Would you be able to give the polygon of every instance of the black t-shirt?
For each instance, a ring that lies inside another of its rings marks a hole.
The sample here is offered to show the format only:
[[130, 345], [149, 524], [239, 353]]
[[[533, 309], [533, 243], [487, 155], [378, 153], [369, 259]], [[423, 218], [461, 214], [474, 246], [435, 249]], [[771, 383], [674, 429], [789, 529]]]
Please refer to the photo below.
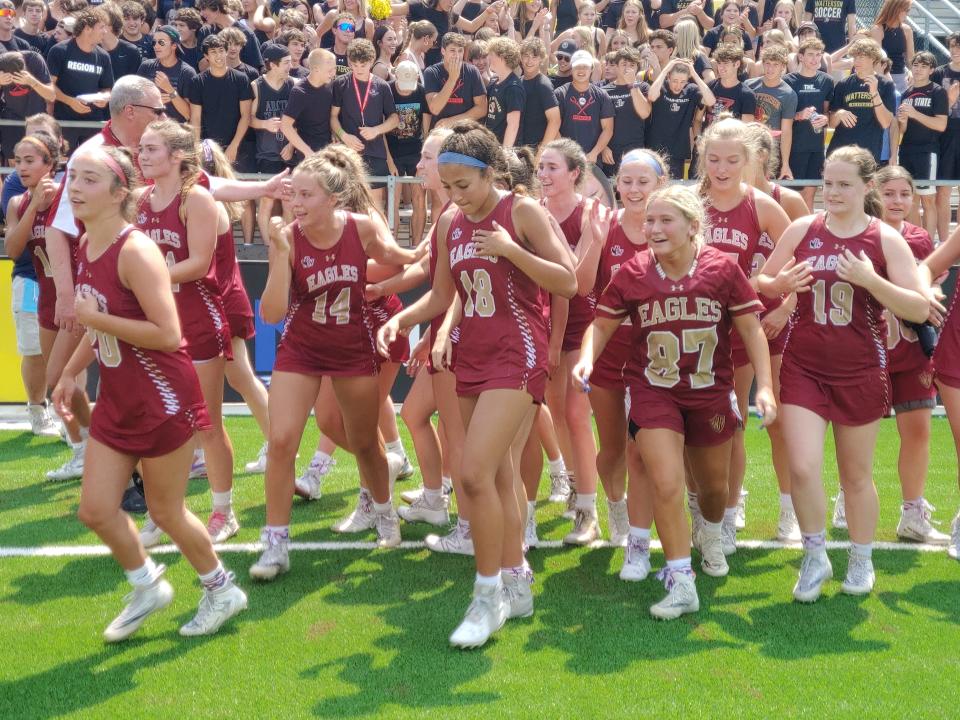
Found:
[[393, 94], [394, 104], [400, 119], [399, 125], [387, 135], [387, 141], [391, 154], [395, 160], [399, 158], [403, 159], [412, 158], [419, 159], [422, 150], [423, 136], [423, 115], [429, 115], [425, 91], [422, 84], [418, 84], [414, 91], [406, 95], [400, 94], [394, 81], [389, 85]]
[[201, 137], [214, 140], [226, 148], [233, 140], [240, 121], [240, 101], [253, 100], [253, 92], [250, 82], [244, 74], [229, 67], [224, 76], [215, 77], [209, 69], [192, 80], [187, 97], [191, 103], [202, 107], [201, 118]]
[[[691, 4], [692, 0], [663, 0], [659, 15], [671, 15], [685, 8]], [[704, 0], [703, 5], [704, 13], [709, 17], [714, 15], [714, 5], [713, 0]], [[696, 17], [691, 15], [692, 18], [700, 25], [700, 20]], [[701, 24], [701, 32], [704, 31]]]
[[[260, 45], [255, 35], [245, 23], [244, 21], [237, 21], [231, 26], [243, 32], [246, 38], [246, 42], [240, 53], [240, 61], [259, 69], [263, 67], [263, 61], [260, 49]], [[203, 26], [197, 33], [198, 46], [202, 46], [203, 40], [209, 35], [218, 33], [222, 28], [214, 26]]]
[[570, 75], [561, 76], [559, 75], [553, 75], [547, 76], [554, 90], [558, 89], [572, 82], [572, 74]]
[[[631, 84], [618, 85], [610, 82], [602, 87], [611, 99], [614, 109], [614, 133], [609, 145], [612, 150], [622, 151], [644, 147], [645, 135], [645, 121], [637, 114], [633, 104]], [[641, 83], [640, 90], [645, 97], [649, 90], [648, 83]]]
[[[941, 85], [945, 90], [949, 90], [954, 84], [960, 84], [960, 70], [953, 70], [948, 63], [937, 68], [931, 75], [931, 81]], [[947, 132], [955, 133], [960, 132], [960, 98], [948, 109], [948, 121]]]
[[693, 123], [695, 113], [701, 104], [702, 94], [697, 85], [689, 82], [678, 95], [673, 95], [664, 83], [660, 96], [652, 104], [652, 109], [646, 132], [646, 147], [668, 155], [675, 161], [689, 158], [691, 153], [690, 140], [690, 129]]
[[14, 31], [15, 36], [29, 44], [31, 48], [44, 55], [51, 45], [51, 38], [44, 35], [31, 35], [27, 33], [21, 28], [16, 28]]
[[[824, 105], [830, 101], [834, 88], [834, 82], [830, 76], [818, 70], [814, 77], [805, 77], [798, 72], [785, 75], [784, 80], [794, 91], [797, 96], [797, 113], [811, 106], [816, 108], [817, 113], [824, 114]], [[819, 133], [815, 132], [810, 120], [799, 121], [795, 117], [792, 132], [792, 152], [809, 152], [822, 151], [824, 142], [824, 128]]]
[[[486, 91], [480, 74], [476, 67], [465, 62], [462, 66], [461, 77], [456, 84], [446, 105], [434, 118], [438, 120], [462, 114], [472, 109], [475, 105], [474, 98], [486, 95]], [[423, 82], [425, 91], [428, 95], [440, 92], [448, 78], [448, 73], [443, 63], [437, 63], [426, 68], [423, 72]]]
[[[723, 26], [718, 24], [706, 32], [703, 36], [702, 45], [712, 51], [716, 49], [723, 31]], [[745, 52], [753, 50], [753, 42], [748, 34], [742, 33], [743, 43], [743, 47]]]
[[245, 75], [250, 83], [251, 83], [258, 79], [261, 75], [258, 69], [241, 61], [237, 66], [233, 68], [233, 69], [238, 71]]
[[192, 48], [188, 48], [182, 47], [182, 59], [196, 71], [199, 73], [199, 65], [203, 56], [201, 50], [199, 43], [198, 45]]
[[153, 44], [154, 42], [154, 36], [151, 34], [143, 34], [138, 41], [130, 41], [123, 37], [119, 38], [121, 42], [126, 42], [133, 45], [138, 48], [143, 59], [153, 59], [155, 55]]
[[143, 54], [138, 46], [119, 38], [118, 43], [113, 50], [108, 51], [115, 80], [128, 75], [137, 74], [139, 68], [144, 59]]
[[584, 92], [577, 91], [571, 82], [555, 91], [561, 114], [560, 136], [574, 140], [588, 153], [594, 148], [602, 131], [601, 120], [614, 117], [613, 103], [609, 95], [601, 88], [591, 83]]
[[[948, 100], [946, 91], [938, 84], [931, 82], [922, 87], [911, 87], [906, 90], [901, 101], [901, 105], [910, 105], [920, 113], [928, 117], [948, 115]], [[918, 121], [911, 118], [907, 122], [906, 128], [901, 139], [901, 151], [930, 153], [938, 151], [941, 132], [933, 130], [922, 125]]]
[[[30, 87], [14, 83], [4, 86], [0, 86], [0, 118], [9, 119], [24, 120], [31, 115], [46, 111], [46, 102], [34, 89]], [[50, 82], [50, 75], [43, 57], [38, 53], [32, 50], [21, 51], [26, 71], [42, 83], [46, 84]]]
[[[748, 7], [748, 18], [751, 24], [754, 28], [758, 28], [761, 23], [755, 6]], [[723, 11], [722, 6], [726, 3], [720, 2], [714, 14], [715, 28], [722, 25], [722, 17]], [[765, 6], [764, 14], [768, 16], [772, 14], [774, 8], [775, 2], [767, 2]], [[703, 38], [706, 39], [706, 33]]]
[[[171, 84], [178, 94], [186, 98], [188, 92], [193, 79], [197, 77], [197, 72], [188, 64], [180, 59], [174, 66], [168, 68], [160, 64], [160, 60], [144, 60], [138, 69], [137, 74], [152, 81], [159, 71], [167, 76]], [[179, 113], [172, 102], [165, 105], [167, 115], [180, 122], [189, 121], [189, 118], [185, 118]]]
[[546, 110], [558, 107], [558, 101], [549, 78], [541, 73], [531, 80], [523, 79], [522, 83], [524, 88], [526, 100], [526, 110], [523, 118], [521, 139], [518, 144], [535, 148], [542, 142], [546, 129], [547, 123], [545, 115]]
[[523, 118], [526, 96], [522, 81], [515, 74], [511, 73], [502, 81], [492, 83], [487, 91], [488, 99], [488, 110], [486, 118], [486, 127], [493, 132], [501, 143], [504, 141], [507, 124], [507, 117], [510, 112], [520, 111], [520, 123], [514, 144], [518, 144], [522, 136]]
[[294, 119], [294, 126], [301, 138], [312, 150], [317, 151], [329, 144], [331, 140], [330, 117], [333, 98], [332, 83], [315, 87], [305, 79], [294, 85], [283, 114]]
[[339, 121], [344, 132], [355, 136], [364, 142], [363, 156], [386, 159], [386, 146], [381, 135], [370, 141], [365, 141], [358, 132], [361, 127], [370, 127], [382, 124], [387, 118], [397, 112], [392, 91], [388, 83], [378, 76], [371, 75], [369, 81], [355, 81], [353, 73], [336, 78], [333, 82], [333, 107], [340, 108]]
[[334, 53], [336, 66], [336, 75], [337, 77], [348, 74], [351, 72], [348, 59], [346, 54], [343, 55]]
[[429, 20], [436, 28], [438, 33], [435, 45], [425, 53], [425, 62], [427, 66], [441, 62], [442, 58], [440, 50], [440, 44], [444, 35], [450, 30], [452, 20], [456, 22], [456, 15], [451, 19], [451, 13], [429, 7], [421, 2], [409, 2], [408, 23], [421, 20]]
[[[848, 128], [841, 123], [837, 125], [828, 150], [828, 154], [837, 148], [849, 145], [858, 145], [870, 151], [879, 164], [885, 130], [877, 121], [870, 92], [866, 83], [856, 75], [851, 75], [836, 84], [830, 102], [830, 111], [847, 110], [855, 114], [858, 122], [852, 128]], [[895, 112], [896, 100], [896, 92], [893, 82], [878, 76], [878, 93], [882, 102], [891, 113]]]
[[[84, 52], [78, 47], [75, 38], [53, 46], [48, 52], [47, 63], [51, 77], [57, 78], [57, 86], [63, 94], [73, 97], [83, 94], [94, 93], [111, 88], [114, 83], [111, 60], [107, 52], [97, 45], [92, 52]], [[91, 113], [79, 114], [62, 102], [54, 102], [54, 115], [57, 119], [76, 120], [107, 120], [107, 109], [91, 106]]]
[[855, 0], [806, 0], [804, 11], [812, 14], [814, 22], [820, 31], [826, 52], [831, 53], [841, 48], [846, 42], [846, 33], [847, 17], [852, 14], [856, 14], [856, 7]]
[[[269, 85], [265, 78], [261, 77], [256, 81], [257, 101], [254, 110], [254, 117], [259, 120], [279, 118], [283, 115], [288, 102], [291, 90], [295, 83], [292, 78], [286, 77], [278, 90]], [[280, 152], [287, 143], [285, 136], [279, 129], [275, 132], [259, 129], [255, 131], [256, 141], [256, 158], [260, 160], [281, 161]]]
[[716, 102], [711, 108], [707, 108], [704, 115], [702, 129], [706, 129], [711, 124], [717, 120], [722, 113], [729, 112], [736, 118], [740, 119], [745, 115], [755, 115], [757, 105], [756, 94], [742, 82], [730, 88], [724, 87], [719, 79], [707, 83], [709, 88], [716, 98]]
[[32, 44], [17, 35], [15, 30], [11, 38], [12, 39], [6, 41], [0, 40], [0, 47], [5, 51], [17, 51], [32, 50], [33, 48]]

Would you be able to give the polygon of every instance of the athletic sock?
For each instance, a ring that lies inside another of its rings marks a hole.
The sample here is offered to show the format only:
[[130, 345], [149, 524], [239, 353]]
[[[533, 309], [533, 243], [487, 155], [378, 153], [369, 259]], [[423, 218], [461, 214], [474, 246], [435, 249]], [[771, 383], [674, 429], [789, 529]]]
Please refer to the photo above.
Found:
[[388, 498], [388, 501], [384, 503], [378, 503], [375, 501], [372, 503], [375, 513], [380, 514], [389, 514], [393, 509], [392, 502]]
[[703, 537], [708, 538], [720, 538], [723, 521], [714, 523], [704, 519], [702, 529]]
[[811, 552], [821, 552], [825, 553], [826, 549], [826, 532], [824, 530], [816, 533], [801, 533], [802, 543], [804, 550]]
[[405, 450], [401, 440], [397, 439], [399, 440], [385, 443], [385, 451], [398, 455], [402, 457], [406, 457]]
[[326, 451], [318, 450], [314, 453], [312, 460], [312, 464], [328, 464], [332, 460], [332, 456], [325, 452]]
[[528, 500], [527, 503], [527, 511], [528, 517], [535, 515], [536, 505], [536, 501]]
[[424, 487], [423, 495], [428, 505], [432, 507], [436, 506], [442, 502], [443, 494], [443, 489], [432, 489]]
[[736, 523], [737, 507], [731, 508], [725, 508], [723, 520], [722, 522], [728, 524], [728, 525]]
[[643, 540], [649, 540], [651, 536], [651, 528], [641, 528], [633, 526], [630, 526], [629, 531], [629, 535], [638, 539]]
[[85, 443], [89, 436], [89, 427], [79, 426], [78, 431], [80, 438], [80, 444]]
[[671, 560], [667, 560], [667, 566], [668, 570], [686, 572], [692, 575], [692, 564], [691, 557], [688, 557]]
[[458, 518], [457, 528], [462, 537], [466, 539], [471, 539], [471, 528], [469, 520]]
[[548, 465], [549, 473], [552, 475], [566, 472], [566, 468], [564, 460], [562, 456], [555, 460], [548, 460]]
[[232, 489], [221, 492], [211, 491], [214, 510], [227, 511], [231, 508], [232, 502]]
[[596, 493], [584, 494], [586, 493], [577, 493], [576, 502], [575, 508], [578, 510], [589, 511], [595, 511], [596, 499]]
[[924, 499], [922, 496], [914, 500], [903, 500], [902, 507], [903, 511], [908, 511], [913, 509], [922, 508]]
[[230, 579], [219, 560], [217, 566], [210, 572], [206, 574], [198, 574], [201, 582], [205, 590], [209, 592], [213, 592], [224, 589], [229, 584]]
[[442, 487], [445, 491], [450, 492], [453, 487], [453, 482], [451, 477], [447, 476], [442, 476], [441, 481], [442, 479]]
[[870, 558], [872, 557], [872, 543], [861, 544], [857, 543], [851, 542], [851, 546], [854, 553], [859, 555], [863, 557]]
[[687, 496], [688, 507], [695, 510], [699, 511], [698, 497], [696, 493], [688, 491]]
[[501, 568], [501, 576], [512, 576], [524, 580], [528, 583], [532, 584], [534, 579], [533, 571], [525, 559], [522, 565], [515, 567], [507, 567]]
[[781, 509], [786, 510], [793, 510], [792, 494], [787, 493], [780, 493], [780, 505]]
[[143, 566], [134, 570], [124, 571], [129, 582], [135, 587], [145, 587], [154, 583], [159, 576], [158, 568], [152, 558], [148, 556]]
[[501, 577], [499, 573], [493, 576], [484, 576], [479, 573], [476, 573], [475, 583], [480, 586], [495, 587], [501, 585]]
[[269, 545], [289, 542], [289, 525], [277, 526], [270, 526], [268, 525], [264, 527], [264, 534]]

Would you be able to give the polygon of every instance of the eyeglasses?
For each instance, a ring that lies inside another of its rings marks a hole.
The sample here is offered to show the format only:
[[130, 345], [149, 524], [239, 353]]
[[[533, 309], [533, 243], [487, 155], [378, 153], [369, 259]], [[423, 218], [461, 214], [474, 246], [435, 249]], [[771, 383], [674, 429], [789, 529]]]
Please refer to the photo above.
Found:
[[568, 62], [572, 59], [570, 55], [561, 54], [557, 54], [555, 57], [558, 62]]
[[165, 107], [156, 107], [140, 104], [131, 103], [132, 106], [147, 109], [154, 113], [158, 117], [166, 113]]
[[348, 33], [355, 33], [355, 26], [352, 24], [344, 22], [345, 23], [340, 23], [337, 27], [340, 31]]
[[0, 17], [6, 17], [15, 16], [16, 11], [8, 8], [0, 8]]

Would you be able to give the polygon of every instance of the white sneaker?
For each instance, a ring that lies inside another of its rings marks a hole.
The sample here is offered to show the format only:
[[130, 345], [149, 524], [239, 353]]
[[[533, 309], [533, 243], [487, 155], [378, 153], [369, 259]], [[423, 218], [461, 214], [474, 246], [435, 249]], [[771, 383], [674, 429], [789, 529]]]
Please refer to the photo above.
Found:
[[795, 512], [792, 508], [785, 508], [781, 507], [777, 528], [777, 538], [780, 542], [787, 543], [797, 543], [801, 541], [801, 534]]
[[563, 538], [563, 543], [569, 545], [588, 545], [600, 538], [600, 534], [596, 509], [591, 507], [590, 509], [577, 509], [574, 521], [574, 528]]
[[649, 549], [649, 541], [643, 541], [633, 536], [628, 535], [627, 544], [624, 556], [624, 562], [619, 574], [620, 579], [633, 582], [645, 580], [651, 569]]
[[188, 479], [198, 479], [207, 477], [207, 470], [205, 462], [205, 457], [202, 449], [198, 448], [194, 453], [194, 457], [188, 477]]
[[375, 513], [375, 526], [378, 538], [377, 545], [381, 548], [390, 548], [399, 546], [402, 540], [401, 536], [398, 513], [391, 505], [390, 511], [383, 513]]
[[208, 518], [207, 529], [208, 534], [214, 544], [222, 543], [237, 534], [240, 528], [239, 523], [231, 507], [226, 514], [215, 509]]
[[566, 501], [571, 489], [569, 485], [566, 471], [565, 472], [550, 473], [550, 483], [551, 481], [549, 500], [550, 502], [561, 503]]
[[397, 509], [397, 513], [407, 523], [424, 522], [438, 526], [445, 526], [449, 524], [448, 498], [442, 494], [438, 505], [432, 507], [423, 492], [408, 506], [402, 506]]
[[800, 570], [798, 580], [793, 590], [793, 596], [798, 602], [813, 603], [820, 597], [823, 584], [833, 576], [832, 566], [826, 553], [822, 551], [805, 551]]
[[414, 476], [415, 472], [415, 468], [411, 463], [408, 456], [404, 455], [402, 456], [402, 463], [397, 473], [396, 480], [400, 481], [404, 481]]
[[527, 516], [527, 520], [524, 532], [524, 544], [528, 549], [538, 547], [539, 543], [536, 518], [534, 513], [528, 511]]
[[670, 620], [678, 618], [684, 614], [693, 613], [699, 611], [699, 600], [693, 575], [685, 572], [672, 571], [666, 567], [657, 575], [658, 579], [665, 579], [665, 584], [668, 594], [664, 599], [650, 607], [650, 614], [655, 618], [663, 620]]
[[608, 525], [610, 537], [610, 541], [613, 546], [626, 547], [630, 526], [627, 508], [626, 498], [624, 497], [620, 502], [611, 502], [608, 498], [607, 502], [608, 510]]
[[875, 583], [875, 574], [871, 558], [856, 552], [851, 548], [848, 554], [848, 565], [847, 574], [841, 586], [841, 592], [852, 595], [865, 595], [871, 592]]
[[61, 432], [60, 425], [51, 416], [48, 407], [44, 404], [28, 404], [28, 413], [32, 432], [35, 436], [48, 437], [60, 437]]
[[[401, 500], [408, 504], [412, 504], [424, 493], [424, 488], [422, 485], [415, 489], [405, 491], [400, 494]], [[449, 499], [453, 492], [452, 482], [445, 477], [442, 481], [442, 490], [445, 498], [449, 506]]]
[[229, 581], [227, 586], [212, 592], [204, 590], [196, 615], [187, 623], [181, 627], [179, 632], [181, 636], [192, 636], [211, 635], [217, 632], [225, 622], [247, 608], [247, 595], [233, 583], [233, 573], [228, 573]]
[[150, 615], [168, 606], [172, 601], [174, 593], [172, 587], [162, 576], [166, 566], [161, 565], [157, 567], [158, 574], [157, 579], [150, 585], [136, 588], [125, 597], [126, 606], [104, 631], [104, 639], [108, 642], [116, 642], [126, 639], [136, 632]]
[[319, 499], [321, 495], [323, 477], [330, 472], [336, 464], [336, 460], [327, 456], [320, 461], [314, 456], [309, 465], [302, 475], [295, 480], [295, 494], [308, 501]]
[[474, 550], [472, 538], [468, 530], [464, 531], [464, 529], [458, 522], [451, 531], [451, 532], [444, 536], [440, 536], [433, 534], [428, 535], [424, 541], [427, 548], [434, 552], [474, 556]]
[[902, 509], [901, 517], [897, 527], [896, 533], [899, 538], [934, 545], [947, 546], [950, 542], [950, 536], [932, 527], [931, 515], [935, 508], [922, 498], [919, 505], [906, 510]]
[[745, 527], [745, 505], [748, 494], [749, 496], [749, 491], [741, 489], [737, 505], [736, 522], [735, 526], [737, 530], [744, 529]]
[[357, 505], [351, 514], [333, 526], [332, 531], [339, 533], [358, 533], [374, 528], [376, 524], [376, 514], [374, 511], [372, 497], [365, 491], [361, 491], [358, 497]]
[[728, 522], [725, 517], [721, 524], [721, 541], [722, 551], [725, 556], [729, 556], [736, 553], [737, 549], [736, 541], [737, 527], [735, 522]]
[[261, 447], [256, 460], [246, 463], [245, 468], [245, 472], [253, 474], [265, 474], [267, 458], [268, 444], [266, 441]]
[[702, 531], [699, 538], [700, 553], [702, 557], [701, 566], [702, 570], [708, 575], [715, 577], [723, 577], [729, 574], [729, 567], [723, 549], [723, 542], [721, 537], [709, 537]]
[[518, 575], [511, 571], [502, 571], [501, 576], [505, 601], [508, 607], [508, 619], [520, 617], [529, 617], [533, 615], [533, 607], [532, 584], [534, 580], [532, 571], [528, 570], [522, 574]]
[[951, 524], [951, 531], [950, 540], [948, 546], [948, 556], [954, 559], [960, 560], [960, 512], [954, 518]]
[[144, 523], [139, 533], [141, 542], [144, 548], [148, 548], [153, 547], [159, 544], [164, 534], [163, 530], [154, 522], [148, 513], [145, 518]]
[[839, 490], [835, 500], [832, 522], [832, 526], [836, 529], [847, 529], [847, 522], [845, 512], [845, 502], [844, 493], [841, 487]]
[[503, 588], [499, 585], [493, 586], [476, 584], [474, 588], [474, 596], [463, 621], [450, 636], [449, 641], [452, 646], [466, 649], [479, 647], [485, 644], [491, 635], [503, 626], [508, 616], [509, 609], [505, 600]]
[[47, 480], [57, 482], [65, 481], [82, 478], [84, 467], [84, 460], [86, 444], [84, 440], [73, 446], [71, 457], [59, 468], [47, 472], [46, 475]]
[[265, 546], [264, 550], [259, 559], [250, 567], [249, 572], [250, 577], [256, 580], [271, 581], [281, 574], [288, 572], [290, 567], [289, 552], [289, 541], [276, 542], [272, 544], [264, 540], [262, 535], [262, 540]]

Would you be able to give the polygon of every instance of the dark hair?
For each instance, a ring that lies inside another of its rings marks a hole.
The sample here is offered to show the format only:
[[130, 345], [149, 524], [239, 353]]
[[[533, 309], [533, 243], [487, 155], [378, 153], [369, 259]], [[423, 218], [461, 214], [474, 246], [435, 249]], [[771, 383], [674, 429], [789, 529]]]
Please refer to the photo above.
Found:
[[122, 216], [129, 221], [133, 218], [134, 204], [134, 191], [140, 184], [131, 153], [127, 148], [103, 145], [99, 149], [113, 159], [124, 174], [124, 183], [114, 172], [110, 172], [111, 182], [111, 193], [122, 187], [128, 191], [121, 205], [120, 210]]
[[25, 70], [25, 63], [22, 54], [18, 51], [8, 51], [0, 54], [0, 72], [9, 73], [16, 73]]
[[19, 141], [15, 147], [18, 148], [23, 144], [29, 144], [42, 150], [43, 160], [54, 169], [58, 166], [60, 159], [60, 144], [58, 140], [51, 135], [45, 132], [38, 132], [26, 136]]
[[952, 33], [946, 37], [945, 42], [948, 49], [952, 44], [960, 45], [960, 31]]
[[227, 11], [227, 4], [226, 0], [197, 0], [196, 8], [199, 12], [205, 9], [225, 14]]
[[487, 128], [472, 120], [464, 120], [456, 123], [452, 128], [452, 134], [445, 139], [440, 149], [440, 153], [452, 152], [468, 156], [479, 160], [488, 165], [495, 175], [506, 170], [507, 166], [502, 147], [496, 136]]
[[53, 137], [57, 140], [60, 151], [60, 155], [64, 156], [68, 154], [69, 146], [65, 139], [64, 141], [62, 127], [57, 119], [46, 113], [37, 113], [26, 118], [24, 122], [25, 126], [39, 124], [43, 126], [44, 130], [40, 131]]
[[935, 56], [930, 51], [919, 51], [914, 56], [910, 65], [918, 64], [922, 64], [932, 68], [936, 68], [937, 64]]
[[75, 21], [73, 33], [74, 37], [79, 36], [86, 27], [94, 28], [102, 20], [94, 11], [84, 9], [74, 14]]
[[[878, 167], [872, 153], [856, 145], [851, 145], [839, 148], [830, 153], [826, 160], [825, 165], [835, 162], [842, 162], [850, 164], [856, 168], [858, 176], [864, 183], [868, 184], [875, 179]], [[882, 218], [883, 206], [877, 187], [868, 187], [864, 200], [864, 210], [866, 214], [878, 218]]]
[[676, 46], [676, 38], [673, 32], [669, 30], [664, 30], [662, 29], [651, 32], [649, 36], [649, 42], [651, 45], [654, 40], [662, 40], [669, 49], [674, 49]]
[[122, 31], [124, 18], [119, 9], [114, 3], [105, 3], [92, 10], [111, 30], [114, 35], [119, 36]]
[[212, 49], [226, 49], [227, 44], [223, 38], [219, 37], [219, 34], [215, 34], [205, 37], [201, 45], [201, 51], [204, 56]]
[[448, 32], [444, 34], [441, 43], [442, 50], [451, 45], [456, 45], [465, 49], [467, 45], [467, 39], [459, 33], [455, 32]]
[[552, 150], [557, 152], [563, 156], [568, 171], [578, 170], [578, 175], [574, 183], [574, 188], [579, 189], [585, 181], [587, 173], [587, 158], [581, 146], [575, 141], [569, 138], [560, 138], [549, 143], [543, 148], [543, 151]]
[[302, 44], [306, 45], [306, 39], [304, 33], [300, 30], [292, 28], [282, 32], [275, 40], [276, 43], [288, 47], [290, 42], [299, 42]]
[[615, 52], [613, 62], [618, 63], [622, 61], [631, 63], [639, 66], [641, 61], [639, 50], [629, 45]]
[[139, 3], [133, 0], [129, 0], [120, 6], [120, 10], [124, 19], [130, 18], [131, 19], [142, 19], [146, 17], [146, 13], [144, 7]]
[[720, 44], [713, 54], [713, 58], [717, 63], [724, 62], [729, 62], [733, 63], [738, 62], [742, 64], [744, 57], [743, 47], [731, 44]]
[[201, 28], [203, 24], [202, 18], [199, 13], [195, 8], [190, 7], [186, 8], [182, 8], [176, 12], [173, 18], [175, 22], [182, 22], [195, 32]]
[[504, 155], [506, 166], [505, 170], [496, 174], [494, 182], [501, 185], [510, 191], [520, 195], [528, 195], [533, 190], [535, 183], [535, 160], [532, 150], [525, 146], [505, 148]]
[[350, 41], [347, 48], [347, 57], [349, 62], [374, 62], [377, 57], [377, 52], [372, 42], [363, 38], [359, 38]]

